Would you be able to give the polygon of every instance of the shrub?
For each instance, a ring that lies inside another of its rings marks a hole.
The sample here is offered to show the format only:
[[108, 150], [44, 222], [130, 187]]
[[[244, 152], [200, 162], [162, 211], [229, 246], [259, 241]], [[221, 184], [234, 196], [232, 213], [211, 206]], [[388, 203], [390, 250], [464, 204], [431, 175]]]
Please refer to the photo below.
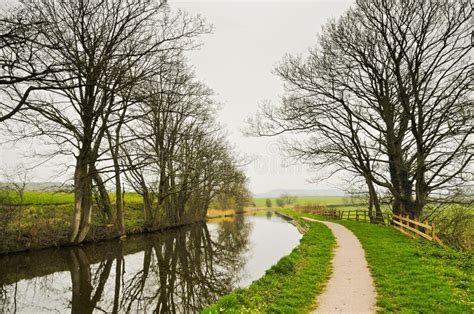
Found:
[[436, 217], [433, 220], [436, 226], [438, 236], [444, 241], [450, 245], [459, 248], [473, 250], [474, 248], [474, 210], [472, 206], [454, 205], [449, 205]]
[[272, 206], [272, 200], [269, 198], [267, 198], [266, 201], [266, 207], [271, 208]]
[[279, 207], [283, 207], [285, 204], [284, 200], [280, 198], [279, 197], [276, 201], [277, 206]]

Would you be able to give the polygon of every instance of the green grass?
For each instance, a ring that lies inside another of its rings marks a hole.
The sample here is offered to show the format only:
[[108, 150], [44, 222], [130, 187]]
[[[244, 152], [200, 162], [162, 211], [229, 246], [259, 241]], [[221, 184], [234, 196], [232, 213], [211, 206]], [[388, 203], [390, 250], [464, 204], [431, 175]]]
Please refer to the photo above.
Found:
[[[302, 197], [296, 197], [296, 201], [295, 204], [302, 205], [329, 205], [346, 204], [351, 203], [351, 197], [329, 196], [304, 196]], [[258, 207], [266, 207], [266, 198], [254, 198], [253, 200], [257, 208]], [[277, 198], [271, 198], [273, 207], [277, 208], [276, 202]]]
[[[24, 203], [32, 205], [50, 205], [59, 204], [74, 203], [74, 194], [70, 193], [56, 192], [33, 192], [29, 191], [24, 193]], [[125, 193], [125, 203], [142, 203], [142, 198], [139, 194], [135, 193]], [[108, 193], [113, 203], [115, 199], [115, 193]]]
[[371, 267], [377, 289], [379, 295], [378, 304], [382, 312], [390, 312], [457, 313], [469, 313], [474, 311], [474, 283], [473, 278], [474, 256], [473, 252], [462, 252], [447, 248], [443, 249], [431, 242], [423, 240], [413, 240], [403, 235], [393, 228], [350, 221], [343, 221], [342, 224], [352, 230], [360, 240], [366, 252], [368, 262]]
[[[474, 253], [458, 251], [450, 248], [442, 248], [429, 241], [411, 239], [390, 227], [352, 221], [337, 221], [352, 230], [362, 243], [373, 276], [377, 291], [379, 312], [384, 313], [474, 313]], [[284, 210], [285, 213], [296, 217], [313, 215]]]
[[66, 193], [42, 192], [25, 192], [24, 197], [24, 203], [29, 204], [53, 204], [70, 203], [74, 203], [74, 194], [70, 193]]
[[330, 274], [330, 263], [332, 249], [336, 242], [331, 232], [326, 226], [316, 223], [300, 222], [309, 227], [298, 247], [293, 250], [290, 255], [284, 257], [268, 270], [264, 276], [245, 289], [237, 289], [222, 298], [215, 304], [204, 310], [205, 313], [306, 313], [315, 307], [315, 296], [321, 292]]

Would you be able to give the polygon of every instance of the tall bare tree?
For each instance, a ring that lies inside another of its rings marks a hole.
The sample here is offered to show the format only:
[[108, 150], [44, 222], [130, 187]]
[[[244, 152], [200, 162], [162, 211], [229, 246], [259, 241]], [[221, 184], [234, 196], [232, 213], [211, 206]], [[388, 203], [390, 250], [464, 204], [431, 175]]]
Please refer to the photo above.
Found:
[[419, 216], [429, 196], [438, 191], [445, 191], [452, 186], [473, 179], [467, 168], [472, 158], [472, 125], [469, 114], [473, 65], [468, 53], [471, 49], [469, 19], [473, 9], [468, 3], [445, 1], [417, 1], [395, 2], [383, 0], [371, 1], [359, 0], [354, 7], [336, 21], [329, 22], [322, 30], [317, 48], [310, 50], [308, 58], [288, 56], [275, 70], [285, 83], [286, 94], [280, 107], [263, 106], [260, 118], [252, 121], [250, 133], [261, 135], [275, 135], [287, 132], [307, 134], [307, 139], [288, 146], [291, 155], [317, 166], [334, 165], [336, 170], [348, 170], [364, 178], [377, 213], [377, 189], [388, 190], [394, 198], [393, 209], [396, 213], [407, 213], [414, 217]]

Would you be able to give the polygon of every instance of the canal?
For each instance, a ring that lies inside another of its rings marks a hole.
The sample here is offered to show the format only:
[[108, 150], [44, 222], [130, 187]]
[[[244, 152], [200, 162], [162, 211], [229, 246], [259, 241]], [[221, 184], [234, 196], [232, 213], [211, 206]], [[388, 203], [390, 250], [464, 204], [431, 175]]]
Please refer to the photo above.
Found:
[[265, 271], [298, 245], [301, 236], [295, 227], [271, 213], [261, 215], [241, 215], [210, 221], [206, 224], [200, 224], [144, 235], [133, 236], [124, 241], [112, 240], [70, 248], [52, 249], [8, 255], [0, 257], [0, 313], [40, 313], [44, 312], [73, 313], [115, 313], [119, 312], [196, 313], [237, 287], [247, 287], [255, 280], [264, 275]]

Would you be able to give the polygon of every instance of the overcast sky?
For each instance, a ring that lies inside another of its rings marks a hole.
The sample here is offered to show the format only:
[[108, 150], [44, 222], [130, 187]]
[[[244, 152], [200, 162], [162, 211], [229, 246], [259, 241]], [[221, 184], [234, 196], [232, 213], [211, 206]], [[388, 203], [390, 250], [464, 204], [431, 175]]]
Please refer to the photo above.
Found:
[[203, 38], [203, 47], [198, 51], [190, 53], [190, 62], [195, 65], [198, 76], [205, 80], [215, 91], [224, 105], [220, 113], [221, 122], [227, 129], [230, 141], [234, 144], [237, 150], [251, 156], [255, 156], [256, 160], [247, 167], [251, 190], [256, 194], [278, 188], [293, 189], [332, 188], [340, 183], [337, 179], [317, 185], [307, 183], [307, 179], [313, 176], [308, 169], [302, 166], [284, 167], [277, 148], [277, 139], [249, 138], [242, 135], [240, 130], [244, 125], [245, 119], [256, 112], [258, 103], [266, 99], [278, 102], [278, 96], [283, 93], [281, 82], [271, 71], [286, 53], [296, 54], [303, 53], [316, 44], [317, 35], [322, 25], [332, 17], [337, 17], [350, 7], [351, 1], [235, 1], [224, 1], [180, 1], [174, 4], [190, 12], [203, 15], [214, 27], [214, 33]]
[[[337, 179], [315, 185], [306, 181], [313, 176], [308, 169], [300, 165], [285, 167], [277, 148], [277, 139], [248, 138], [240, 134], [246, 118], [255, 113], [260, 102], [267, 99], [277, 101], [282, 92], [282, 86], [278, 78], [272, 74], [272, 70], [286, 53], [296, 54], [303, 53], [316, 44], [316, 37], [322, 25], [332, 17], [337, 17], [350, 7], [351, 1], [253, 1], [230, 1], [226, 0], [214, 1], [171, 1], [170, 5], [204, 16], [214, 27], [213, 33], [202, 38], [203, 45], [200, 50], [189, 53], [190, 62], [194, 65], [198, 76], [214, 89], [223, 105], [220, 115], [220, 121], [227, 131], [230, 141], [236, 150], [246, 155], [254, 157], [254, 161], [246, 168], [251, 190], [255, 193], [260, 193], [274, 189], [327, 189], [340, 185]], [[23, 144], [17, 150], [8, 145], [1, 146], [0, 168], [11, 168], [21, 160], [22, 152], [34, 150], [35, 146]], [[54, 168], [42, 168], [33, 173], [33, 181], [48, 181], [55, 172]], [[4, 0], [0, 0], [0, 4], [5, 4]]]

